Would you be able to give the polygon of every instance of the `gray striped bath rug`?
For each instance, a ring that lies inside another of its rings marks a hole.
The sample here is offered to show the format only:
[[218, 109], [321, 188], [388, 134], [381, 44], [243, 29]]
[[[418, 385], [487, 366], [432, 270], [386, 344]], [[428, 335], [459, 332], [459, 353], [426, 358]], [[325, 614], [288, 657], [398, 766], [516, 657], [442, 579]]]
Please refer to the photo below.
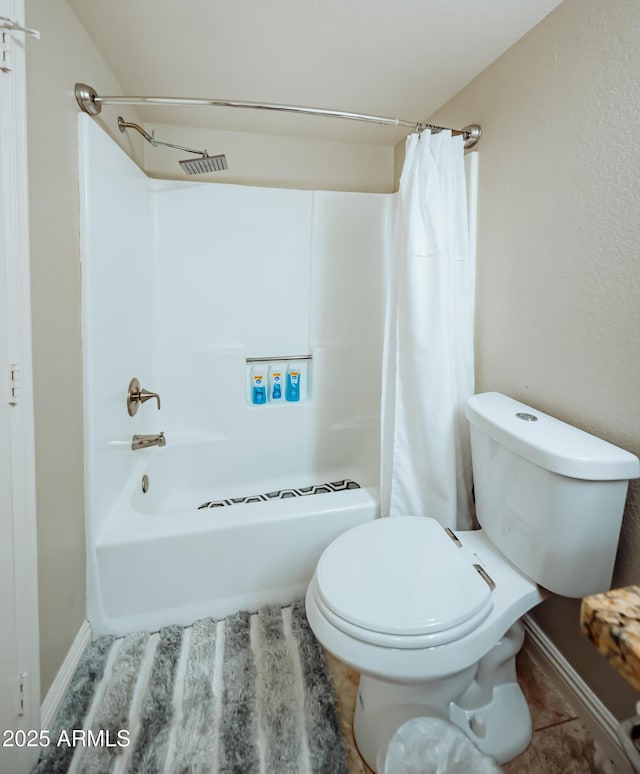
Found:
[[286, 608], [267, 606], [252, 614], [240, 612], [219, 621], [203, 619], [188, 627], [168, 626], [155, 633], [140, 632], [116, 638], [107, 635], [93, 640], [84, 652], [49, 734], [50, 740], [33, 771], [42, 774], [77, 772], [83, 774], [210, 774], [347, 774], [346, 753], [337, 720], [334, 691], [322, 649], [308, 626], [302, 601]]

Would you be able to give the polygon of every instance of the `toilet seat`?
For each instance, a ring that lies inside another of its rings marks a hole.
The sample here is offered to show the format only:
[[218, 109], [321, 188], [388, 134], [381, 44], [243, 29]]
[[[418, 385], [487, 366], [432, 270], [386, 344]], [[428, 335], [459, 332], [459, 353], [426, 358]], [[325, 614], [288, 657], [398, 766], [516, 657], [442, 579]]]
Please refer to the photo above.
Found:
[[366, 523], [343, 533], [326, 549], [318, 562], [311, 589], [319, 609], [329, 622], [345, 633], [363, 642], [390, 648], [423, 648], [450, 643], [463, 637], [478, 626], [489, 614], [493, 605], [491, 590], [474, 567], [479, 561], [474, 554], [456, 545], [435, 519], [420, 517], [394, 517]]

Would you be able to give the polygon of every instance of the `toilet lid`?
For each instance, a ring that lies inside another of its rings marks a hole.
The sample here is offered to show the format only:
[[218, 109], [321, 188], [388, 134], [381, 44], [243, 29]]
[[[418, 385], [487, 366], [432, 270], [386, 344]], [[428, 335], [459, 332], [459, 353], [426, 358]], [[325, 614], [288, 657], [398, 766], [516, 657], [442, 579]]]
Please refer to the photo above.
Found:
[[473, 618], [483, 620], [492, 606], [491, 591], [474, 567], [468, 553], [457, 546], [435, 519], [420, 517], [390, 517], [376, 520], [356, 527], [340, 535], [322, 554], [316, 570], [315, 587], [320, 600], [334, 615], [358, 628], [387, 635], [433, 635], [457, 627]]

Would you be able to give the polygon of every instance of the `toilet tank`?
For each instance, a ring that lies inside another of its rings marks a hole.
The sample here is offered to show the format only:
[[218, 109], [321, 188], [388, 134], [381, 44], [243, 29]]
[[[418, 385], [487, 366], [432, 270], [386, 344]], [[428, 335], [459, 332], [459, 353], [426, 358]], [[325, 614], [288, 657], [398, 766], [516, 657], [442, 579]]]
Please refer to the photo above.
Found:
[[466, 413], [470, 426], [477, 517], [485, 533], [502, 554], [534, 581], [553, 592], [570, 597], [580, 597], [610, 589], [629, 479], [640, 477], [640, 462], [636, 456], [618, 447], [499, 393], [482, 393], [469, 398]]

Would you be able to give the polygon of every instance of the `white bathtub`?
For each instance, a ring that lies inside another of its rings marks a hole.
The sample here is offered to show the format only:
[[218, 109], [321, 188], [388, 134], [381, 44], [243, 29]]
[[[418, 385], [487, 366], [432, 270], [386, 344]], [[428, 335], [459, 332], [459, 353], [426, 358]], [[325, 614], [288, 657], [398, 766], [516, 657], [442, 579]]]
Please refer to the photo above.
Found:
[[[241, 609], [254, 610], [266, 603], [284, 604], [302, 597], [322, 551], [339, 533], [378, 516], [378, 490], [370, 472], [360, 469], [319, 469], [311, 473], [300, 470], [247, 481], [242, 480], [241, 466], [234, 465], [231, 455], [222, 461], [215, 443], [173, 443], [170, 437], [167, 447], [141, 451], [127, 489], [95, 539], [95, 553], [90, 564], [94, 572], [88, 603], [93, 632], [118, 634], [141, 629], [154, 630], [169, 623], [187, 624], [206, 616], [221, 617]], [[198, 510], [198, 506], [205, 502], [331, 482], [341, 479], [356, 480], [362, 488], [253, 503], [237, 504]], [[145, 473], [149, 479], [149, 491], [143, 495], [140, 481]]]

